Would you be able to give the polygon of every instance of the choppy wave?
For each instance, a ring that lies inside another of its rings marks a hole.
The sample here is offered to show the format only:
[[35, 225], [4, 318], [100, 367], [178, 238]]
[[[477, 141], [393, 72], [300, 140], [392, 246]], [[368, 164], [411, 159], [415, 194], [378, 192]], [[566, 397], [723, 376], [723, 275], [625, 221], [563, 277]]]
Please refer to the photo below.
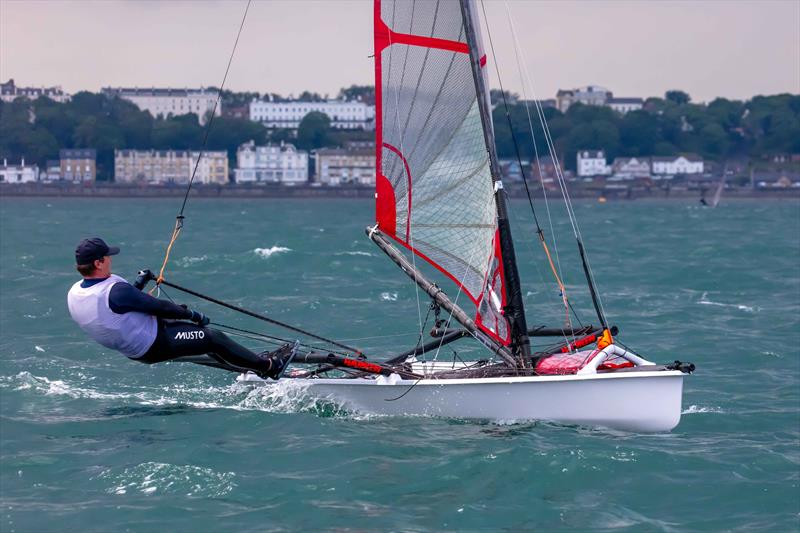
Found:
[[233, 480], [237, 474], [233, 472], [217, 472], [211, 469], [193, 465], [177, 465], [155, 462], [145, 462], [118, 472], [114, 469], [103, 470], [95, 479], [111, 482], [111, 486], [105, 491], [111, 494], [123, 495], [129, 492], [139, 492], [143, 494], [171, 493], [180, 494], [190, 497], [220, 497], [229, 493], [237, 486]]
[[111, 393], [101, 392], [95, 389], [83, 387], [69, 383], [63, 380], [52, 380], [46, 377], [36, 376], [27, 371], [23, 371], [14, 376], [4, 376], [0, 377], [0, 388], [12, 388], [15, 390], [30, 390], [47, 395], [54, 395], [67, 396], [71, 398], [110, 399], [142, 398], [143, 393], [134, 393], [136, 394], [117, 392]]
[[196, 263], [203, 262], [208, 260], [208, 256], [204, 254], [200, 256], [186, 256], [176, 261], [176, 265], [177, 264], [182, 267], [188, 267]]
[[396, 292], [382, 292], [379, 298], [383, 301], [397, 301], [398, 297], [398, 293]]
[[682, 415], [691, 414], [721, 413], [725, 413], [720, 407], [712, 406], [703, 406], [691, 405], [687, 409], [682, 410]]
[[293, 251], [289, 248], [280, 246], [273, 246], [269, 248], [259, 248], [253, 249], [254, 253], [264, 258], [268, 258], [275, 254], [279, 253], [283, 253]]
[[700, 298], [697, 303], [703, 305], [710, 305], [714, 306], [736, 308], [736, 309], [750, 313], [752, 313], [760, 310], [760, 308], [741, 304], [730, 304], [712, 301], [707, 299], [707, 292], [704, 292]]
[[107, 392], [62, 380], [53, 380], [24, 371], [14, 376], [0, 376], [0, 388], [9, 388], [20, 391], [28, 390], [45, 395], [64, 396], [75, 399], [112, 400], [127, 400], [141, 406], [163, 407], [170, 406], [185, 406], [201, 409], [227, 409], [243, 411], [258, 411], [287, 414], [296, 413], [310, 413], [325, 417], [340, 416], [355, 416], [359, 418], [364, 416], [349, 413], [343, 406], [329, 400], [321, 400], [306, 393], [307, 385], [291, 380], [255, 385], [242, 384], [238, 383], [223, 387], [207, 386], [174, 385], [147, 389], [139, 389], [134, 392], [125, 391]]
[[373, 254], [369, 253], [370, 252], [356, 251], [346, 251], [342, 252], [338, 252], [334, 254], [338, 256], [342, 255], [355, 256], [360, 256], [373, 257]]

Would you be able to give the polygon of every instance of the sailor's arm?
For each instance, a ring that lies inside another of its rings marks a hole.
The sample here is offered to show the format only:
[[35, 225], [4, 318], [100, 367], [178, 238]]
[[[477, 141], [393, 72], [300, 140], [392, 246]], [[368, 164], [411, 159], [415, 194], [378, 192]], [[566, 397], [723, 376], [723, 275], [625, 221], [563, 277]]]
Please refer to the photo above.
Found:
[[166, 300], [155, 298], [137, 289], [128, 283], [118, 282], [112, 286], [109, 295], [109, 307], [115, 313], [121, 314], [129, 312], [140, 312], [167, 319], [185, 319], [198, 321], [197, 315], [201, 314]]

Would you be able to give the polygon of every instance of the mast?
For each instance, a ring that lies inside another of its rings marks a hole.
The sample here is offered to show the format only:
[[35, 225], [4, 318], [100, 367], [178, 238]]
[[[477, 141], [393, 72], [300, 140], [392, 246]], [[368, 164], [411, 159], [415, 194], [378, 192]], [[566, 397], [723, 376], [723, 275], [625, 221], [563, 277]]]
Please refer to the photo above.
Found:
[[530, 346], [522, 296], [520, 280], [505, 199], [503, 194], [492, 126], [491, 113], [488, 103], [486, 83], [481, 70], [481, 58], [479, 54], [477, 34], [478, 29], [474, 25], [471, 0], [460, 0], [463, 22], [468, 46], [471, 65], [486, 147], [489, 155], [490, 171], [495, 188], [495, 199], [506, 289], [509, 300], [505, 310], [505, 315], [509, 322], [511, 329], [512, 345], [516, 355], [522, 359], [523, 366], [530, 356]]

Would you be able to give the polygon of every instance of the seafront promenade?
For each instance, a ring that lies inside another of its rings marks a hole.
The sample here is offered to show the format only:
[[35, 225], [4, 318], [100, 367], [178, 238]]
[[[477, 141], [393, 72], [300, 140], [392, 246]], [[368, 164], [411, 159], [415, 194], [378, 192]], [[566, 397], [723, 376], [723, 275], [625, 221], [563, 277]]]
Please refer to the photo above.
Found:
[[[140, 198], [183, 197], [187, 186], [178, 184], [164, 185], [138, 185], [97, 182], [90, 184], [79, 184], [66, 182], [40, 183], [0, 184], [0, 197], [75, 197]], [[194, 184], [190, 194], [195, 197], [216, 198], [373, 198], [375, 193], [374, 187], [354, 185], [343, 186], [295, 185], [291, 186], [276, 184], [252, 186], [244, 185], [212, 185]], [[703, 195], [698, 188], [674, 187], [668, 188], [619, 185], [600, 187], [571, 182], [568, 186], [570, 197], [575, 198], [639, 199], [700, 199]], [[740, 188], [726, 189], [723, 198], [782, 199], [800, 199], [800, 188], [787, 187], [783, 188]], [[504, 188], [511, 198], [526, 198], [526, 192], [523, 183], [506, 182]], [[537, 185], [531, 188], [531, 195], [535, 198], [543, 198], [542, 188]], [[560, 190], [547, 190], [548, 197], [560, 197]], [[713, 195], [713, 191], [705, 190], [705, 197]]]

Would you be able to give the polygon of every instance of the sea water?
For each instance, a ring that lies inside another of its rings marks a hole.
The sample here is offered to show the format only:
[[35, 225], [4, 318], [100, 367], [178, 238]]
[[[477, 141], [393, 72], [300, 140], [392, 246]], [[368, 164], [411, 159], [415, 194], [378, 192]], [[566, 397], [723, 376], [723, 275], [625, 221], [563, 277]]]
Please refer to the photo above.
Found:
[[[130, 279], [143, 267], [158, 269], [179, 207], [176, 199], [0, 199], [0, 210], [0, 531], [128, 531], [465, 530], [792, 531], [800, 524], [800, 205], [794, 201], [725, 201], [716, 209], [702, 208], [693, 201], [575, 202], [574, 207], [608, 321], [620, 327], [619, 339], [653, 361], [694, 361], [697, 373], [686, 378], [682, 422], [672, 433], [645, 435], [527, 421], [482, 422], [451, 419], [363, 416], [334, 404], [313, 402], [289, 382], [257, 391], [234, 384], [234, 374], [188, 364], [139, 365], [93, 343], [69, 320], [65, 292], [77, 280], [72, 253], [79, 238], [98, 235], [123, 249], [113, 260], [113, 271]], [[428, 299], [365, 237], [363, 229], [374, 218], [372, 202], [360, 200], [189, 200], [185, 227], [172, 252], [166, 278], [224, 300], [357, 346], [379, 360], [415, 345], [427, 311]], [[528, 203], [513, 201], [512, 220], [530, 325], [562, 326], [566, 320], [558, 289], [537, 238]], [[537, 216], [581, 323], [597, 323], [576, 251], [574, 232], [561, 203], [535, 203]], [[281, 336], [290, 334], [170, 289], [161, 294], [206, 312], [216, 322]], [[478, 346], [455, 344], [434, 355], [441, 360], [484, 357]], [[602, 408], [614, 411], [628, 399], [609, 396]], [[466, 306], [466, 299], [442, 279], [441, 285]], [[251, 339], [239, 339], [256, 350], [270, 347]]]

